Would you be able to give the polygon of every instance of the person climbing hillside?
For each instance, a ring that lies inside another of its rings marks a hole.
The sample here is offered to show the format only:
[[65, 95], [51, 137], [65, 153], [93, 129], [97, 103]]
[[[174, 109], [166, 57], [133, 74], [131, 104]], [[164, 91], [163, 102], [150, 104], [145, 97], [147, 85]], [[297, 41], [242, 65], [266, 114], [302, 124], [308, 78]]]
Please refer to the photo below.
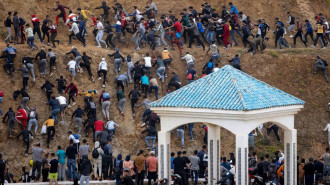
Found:
[[52, 9], [55, 11], [56, 11], [60, 10], [60, 14], [55, 17], [56, 21], [56, 24], [59, 25], [59, 18], [63, 18], [64, 23], [66, 23], [66, 19], [67, 17], [65, 9], [71, 10], [70, 8], [65, 6], [59, 3], [61, 2], [57, 1], [56, 4], [57, 8]]

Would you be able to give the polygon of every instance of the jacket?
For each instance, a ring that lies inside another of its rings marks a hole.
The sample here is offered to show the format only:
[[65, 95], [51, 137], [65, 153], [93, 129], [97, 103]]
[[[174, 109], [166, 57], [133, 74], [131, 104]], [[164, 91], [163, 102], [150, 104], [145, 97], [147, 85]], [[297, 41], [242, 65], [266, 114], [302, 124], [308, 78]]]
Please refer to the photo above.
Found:
[[117, 21], [115, 25], [114, 25], [111, 27], [116, 29], [114, 30], [118, 33], [121, 33], [121, 22], [119, 21]]
[[189, 27], [187, 27], [188, 30], [192, 30], [193, 34], [196, 36], [198, 36], [199, 35], [199, 31], [196, 23], [194, 23]]
[[103, 5], [95, 8], [96, 9], [101, 9], [102, 8], [104, 12], [104, 15], [109, 15], [109, 11], [110, 7], [107, 6], [105, 1], [103, 1], [102, 4]]
[[72, 115], [72, 119], [73, 117], [82, 118], [83, 114], [84, 116], [84, 112], [81, 108], [77, 108]]
[[3, 118], [3, 122], [5, 122], [5, 120], [8, 116], [8, 120], [13, 119], [15, 119], [15, 112], [13, 110], [9, 110], [4, 116]]
[[71, 87], [71, 84], [69, 84], [66, 89], [65, 91], [65, 95], [69, 90], [70, 88], [70, 91], [75, 91], [76, 93], [76, 97], [78, 94], [78, 90], [75, 84], [74, 83]]
[[76, 35], [79, 33], [79, 28], [76, 22], [73, 22], [71, 29], [68, 30], [71, 31]]
[[67, 55], [72, 53], [75, 57], [80, 56], [81, 56], [81, 55], [76, 48], [74, 48], [69, 52], [65, 54]]
[[52, 87], [53, 89], [54, 85], [48, 81], [46, 81], [41, 88], [42, 89], [44, 89], [45, 87], [46, 91], [52, 91]]
[[99, 65], [98, 71], [99, 70], [106, 70], [107, 72], [107, 64], [105, 60], [103, 60]]
[[84, 159], [81, 165], [81, 174], [85, 176], [89, 176], [90, 175], [92, 171], [92, 167], [91, 163], [89, 159]]

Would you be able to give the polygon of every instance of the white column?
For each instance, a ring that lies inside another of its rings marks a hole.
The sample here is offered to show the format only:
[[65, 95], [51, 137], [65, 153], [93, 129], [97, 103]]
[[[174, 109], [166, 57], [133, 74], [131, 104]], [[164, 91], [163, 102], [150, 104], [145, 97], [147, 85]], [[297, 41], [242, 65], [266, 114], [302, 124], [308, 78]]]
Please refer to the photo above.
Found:
[[246, 134], [240, 134], [236, 135], [236, 178], [236, 185], [247, 185], [248, 183], [248, 135]]
[[170, 180], [171, 173], [170, 160], [170, 132], [166, 131], [159, 131], [158, 134], [158, 161], [159, 159], [158, 166], [158, 175], [159, 179], [161, 179], [166, 178]]
[[285, 158], [284, 171], [284, 184], [287, 185], [297, 185], [297, 149], [297, 143], [296, 145], [297, 137], [297, 131], [296, 129], [292, 129], [290, 130], [286, 129], [284, 132], [284, 152]]
[[220, 181], [220, 126], [212, 125], [208, 125], [208, 184], [211, 185], [215, 185], [215, 184], [219, 179]]

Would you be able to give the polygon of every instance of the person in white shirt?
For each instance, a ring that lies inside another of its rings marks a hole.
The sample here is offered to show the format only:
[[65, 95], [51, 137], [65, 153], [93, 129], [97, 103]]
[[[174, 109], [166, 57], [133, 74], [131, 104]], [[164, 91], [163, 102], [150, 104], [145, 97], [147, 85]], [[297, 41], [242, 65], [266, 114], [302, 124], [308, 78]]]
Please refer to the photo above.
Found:
[[95, 19], [97, 20], [97, 28], [98, 32], [96, 36], [96, 40], [98, 45], [97, 47], [99, 48], [103, 47], [101, 45], [101, 43], [105, 44], [106, 48], [108, 48], [107, 44], [106, 43], [103, 39], [104, 33], [104, 27], [101, 21], [100, 22], [100, 18]]
[[67, 101], [65, 97], [60, 95], [61, 96], [59, 96], [55, 99], [59, 102], [60, 106], [61, 116], [62, 120], [61, 123], [64, 123], [65, 120], [64, 119], [65, 111], [67, 107]]
[[190, 68], [195, 66], [195, 59], [188, 51], [185, 56], [181, 57], [181, 60], [186, 60], [187, 64], [187, 70], [186, 68], [187, 72]]
[[115, 128], [120, 126], [112, 120], [114, 119], [112, 117], [107, 123], [105, 127], [108, 131], [108, 138], [110, 138], [114, 136], [116, 130], [117, 129]]
[[214, 69], [213, 67], [213, 72], [217, 72], [215, 71], [219, 70], [218, 64], [216, 62]]
[[83, 40], [80, 34], [79, 28], [77, 23], [71, 19], [70, 22], [72, 22], [72, 24], [71, 29], [68, 30], [72, 33], [69, 36], [69, 45], [71, 45], [72, 44], [71, 39], [73, 36], [77, 36], [76, 37], [80, 42], [82, 42], [83, 46], [86, 47], [86, 42], [85, 44], [84, 38]]
[[152, 71], [151, 73], [152, 67], [151, 60], [153, 59], [149, 56], [149, 52], [148, 54], [147, 52], [145, 57], [144, 58], [142, 54], [142, 58], [144, 59], [145, 63], [145, 68], [148, 72], [149, 73], [149, 77], [151, 77]]
[[107, 68], [107, 64], [104, 57], [103, 59], [102, 57], [102, 60], [100, 64], [99, 65], [98, 71], [97, 73], [99, 77], [98, 80], [102, 80], [101, 73], [102, 73], [104, 77], [103, 82], [103, 83], [102, 87], [106, 87], [106, 83], [104, 82], [106, 82]]
[[79, 143], [80, 145], [79, 136], [77, 139], [75, 136], [72, 132], [73, 131], [69, 131], [68, 133], [69, 135], [68, 139], [73, 141], [74, 145], [73, 146], [77, 148], [77, 153], [79, 153]]
[[39, 48], [35, 45], [34, 40], [35, 38], [34, 37], [33, 30], [30, 26], [30, 24], [25, 25], [27, 26], [27, 30], [26, 28], [25, 33], [27, 33], [28, 37], [27, 39], [27, 43], [30, 47], [32, 51], [33, 50], [34, 46], [37, 51], [38, 49]]
[[75, 70], [76, 62], [73, 57], [74, 56], [70, 56], [70, 60], [67, 65], [68, 65], [69, 69], [70, 73], [71, 71], [72, 77], [72, 81], [73, 83], [76, 74]]

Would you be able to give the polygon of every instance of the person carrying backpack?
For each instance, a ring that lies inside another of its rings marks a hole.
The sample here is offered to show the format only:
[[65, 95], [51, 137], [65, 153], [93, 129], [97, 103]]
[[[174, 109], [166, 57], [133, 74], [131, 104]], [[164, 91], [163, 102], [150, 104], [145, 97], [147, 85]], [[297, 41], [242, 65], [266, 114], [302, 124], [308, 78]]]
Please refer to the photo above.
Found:
[[327, 82], [329, 83], [328, 77], [326, 73], [326, 69], [328, 65], [327, 61], [323, 60], [320, 56], [317, 56], [317, 59], [315, 63], [314, 62], [314, 67], [313, 74], [316, 74], [316, 70], [319, 69], [321, 69], [323, 73], [323, 75]]
[[119, 153], [117, 157], [114, 161], [114, 170], [116, 182], [116, 185], [120, 185], [121, 181], [120, 177], [121, 177], [123, 170], [123, 164], [122, 155], [120, 154]]
[[203, 66], [203, 71], [205, 71], [207, 75], [213, 72], [214, 64], [212, 58], [205, 64], [204, 68]]
[[[92, 152], [92, 156], [94, 161], [94, 172], [95, 178], [101, 180], [102, 178], [102, 156], [104, 153], [104, 152], [100, 146], [100, 144], [97, 140], [95, 143], [95, 146]], [[97, 172], [98, 169], [98, 173]], [[97, 176], [98, 175], [98, 178]]]

